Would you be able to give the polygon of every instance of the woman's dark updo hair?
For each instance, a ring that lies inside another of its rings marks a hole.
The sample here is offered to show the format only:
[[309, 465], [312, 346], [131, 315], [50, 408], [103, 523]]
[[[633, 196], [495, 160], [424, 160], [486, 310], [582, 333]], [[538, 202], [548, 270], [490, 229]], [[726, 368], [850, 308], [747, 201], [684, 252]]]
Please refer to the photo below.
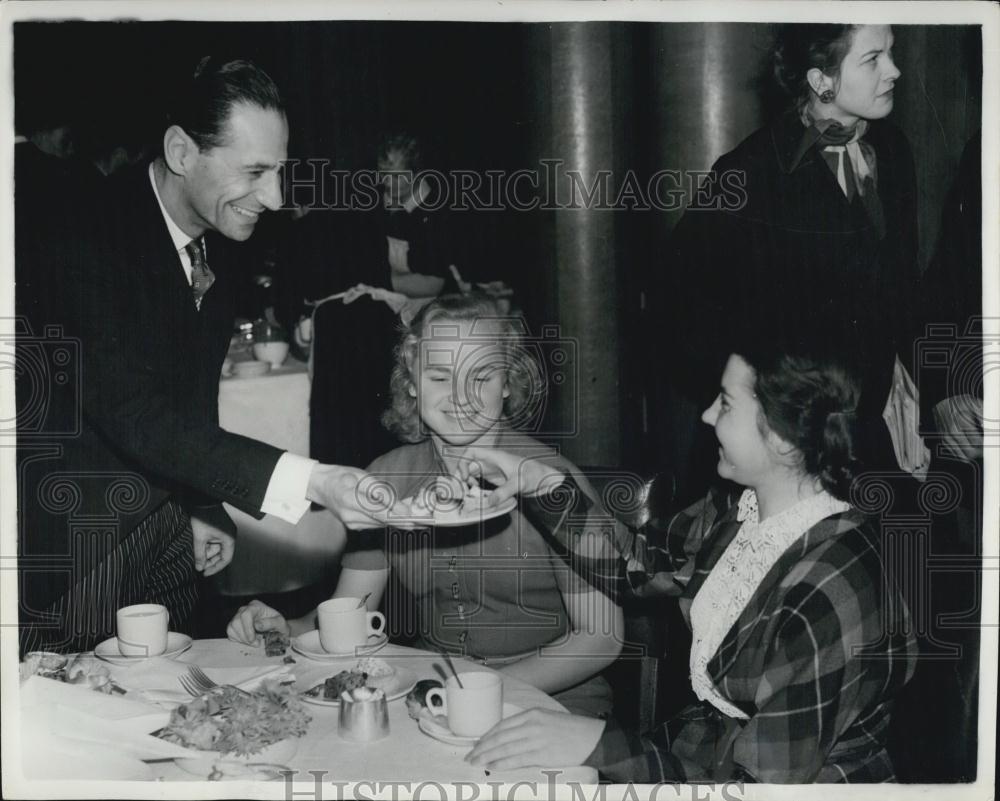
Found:
[[767, 427], [796, 448], [801, 457], [801, 466], [805, 473], [818, 479], [825, 490], [841, 500], [848, 501], [851, 484], [863, 467], [856, 455], [857, 429], [857, 408], [860, 395], [860, 382], [855, 372], [842, 360], [832, 357], [760, 351], [756, 353], [739, 354], [755, 372], [755, 394]]
[[839, 78], [840, 67], [852, 44], [854, 31], [857, 26], [849, 24], [810, 24], [790, 23], [782, 26], [779, 32], [772, 52], [773, 72], [777, 84], [791, 99], [797, 109], [801, 111], [809, 101], [812, 91], [807, 79], [809, 69], [817, 68], [830, 77]]

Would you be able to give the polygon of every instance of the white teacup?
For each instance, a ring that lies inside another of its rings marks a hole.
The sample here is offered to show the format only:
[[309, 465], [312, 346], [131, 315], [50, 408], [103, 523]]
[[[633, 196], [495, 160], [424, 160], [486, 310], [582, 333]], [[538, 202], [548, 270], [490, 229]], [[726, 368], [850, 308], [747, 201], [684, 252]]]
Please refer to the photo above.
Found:
[[458, 736], [479, 737], [488, 731], [502, 719], [503, 698], [501, 677], [495, 673], [476, 671], [461, 674], [462, 688], [454, 676], [448, 679], [444, 688], [432, 688], [427, 692], [425, 703], [435, 713], [439, 708], [447, 716], [449, 728]]
[[330, 599], [317, 606], [318, 627], [321, 646], [329, 653], [349, 653], [358, 647], [366, 644], [370, 635], [381, 633], [385, 628], [385, 616], [380, 612], [368, 612], [360, 598], [345, 597]]
[[289, 345], [287, 342], [275, 341], [265, 342], [255, 343], [252, 348], [254, 357], [259, 360], [269, 362], [273, 369], [277, 369], [286, 360], [289, 350]]
[[169, 611], [165, 606], [157, 604], [138, 604], [119, 609], [116, 614], [118, 647], [121, 655], [133, 657], [137, 656], [148, 657], [160, 655], [167, 649]]

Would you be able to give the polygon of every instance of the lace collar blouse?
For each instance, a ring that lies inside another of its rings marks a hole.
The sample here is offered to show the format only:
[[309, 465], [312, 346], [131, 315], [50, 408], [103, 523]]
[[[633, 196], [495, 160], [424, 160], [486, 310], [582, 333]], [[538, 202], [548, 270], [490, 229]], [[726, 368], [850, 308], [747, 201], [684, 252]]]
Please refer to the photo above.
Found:
[[704, 582], [693, 601], [690, 612], [693, 640], [690, 657], [691, 686], [699, 699], [710, 703], [726, 715], [745, 720], [748, 716], [722, 695], [708, 675], [707, 665], [760, 586], [767, 574], [785, 551], [809, 529], [822, 519], [849, 509], [849, 505], [824, 491], [801, 501], [778, 514], [760, 522], [756, 492], [747, 488], [738, 501], [737, 520], [742, 523], [740, 529]]

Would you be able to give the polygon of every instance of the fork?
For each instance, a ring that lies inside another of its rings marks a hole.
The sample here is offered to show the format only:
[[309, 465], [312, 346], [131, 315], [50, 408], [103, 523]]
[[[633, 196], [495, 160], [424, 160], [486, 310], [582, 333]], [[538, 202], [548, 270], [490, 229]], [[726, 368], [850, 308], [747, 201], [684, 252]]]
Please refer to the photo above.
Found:
[[206, 691], [201, 689], [189, 675], [185, 674], [178, 677], [179, 682], [185, 691], [194, 697], [202, 696]]
[[179, 681], [184, 689], [194, 696], [198, 696], [218, 688], [221, 686], [230, 687], [237, 690], [244, 695], [250, 695], [249, 692], [233, 685], [220, 685], [209, 677], [198, 665], [193, 665], [188, 668], [188, 673], [179, 677]]

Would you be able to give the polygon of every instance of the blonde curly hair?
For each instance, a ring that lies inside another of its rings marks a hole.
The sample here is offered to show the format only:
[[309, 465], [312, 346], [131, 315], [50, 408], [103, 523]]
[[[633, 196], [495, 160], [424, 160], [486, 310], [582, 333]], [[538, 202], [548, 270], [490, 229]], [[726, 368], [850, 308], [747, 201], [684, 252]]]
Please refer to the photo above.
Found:
[[394, 350], [395, 361], [390, 380], [390, 406], [382, 415], [383, 426], [394, 433], [404, 442], [417, 443], [427, 438], [428, 434], [420, 419], [418, 399], [410, 392], [417, 382], [420, 343], [430, 334], [432, 325], [444, 322], [473, 321], [490, 324], [489, 333], [475, 334], [476, 338], [494, 340], [503, 349], [508, 393], [503, 406], [505, 420], [515, 428], [536, 416], [547, 392], [547, 387], [537, 360], [527, 346], [526, 328], [522, 315], [503, 311], [497, 300], [485, 294], [475, 293], [467, 295], [454, 294], [440, 296], [425, 306], [409, 324], [401, 327], [399, 340]]

